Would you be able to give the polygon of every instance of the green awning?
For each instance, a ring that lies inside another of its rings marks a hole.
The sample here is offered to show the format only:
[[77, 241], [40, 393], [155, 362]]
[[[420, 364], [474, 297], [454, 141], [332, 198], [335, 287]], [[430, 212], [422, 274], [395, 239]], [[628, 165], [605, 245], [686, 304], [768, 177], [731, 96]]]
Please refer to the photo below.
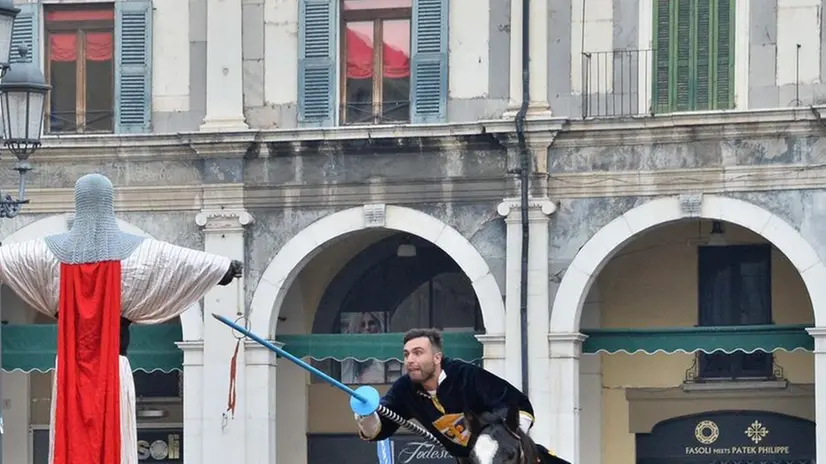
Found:
[[[402, 361], [403, 333], [385, 333], [383, 334], [319, 334], [297, 335], [276, 335], [276, 341], [284, 344], [284, 349], [295, 356], [302, 358], [310, 358], [318, 361], [326, 359], [333, 359], [340, 361], [347, 359], [354, 359], [362, 361], [369, 359], [375, 359], [379, 361], [396, 360]], [[447, 357], [472, 362], [482, 359], [482, 345], [475, 337], [475, 332], [443, 332], [444, 353]]]
[[[2, 325], [2, 369], [8, 372], [15, 371], [30, 372], [34, 371], [47, 372], [54, 369], [56, 349], [57, 332], [55, 324]], [[158, 371], [169, 372], [182, 370], [183, 353], [174, 343], [183, 339], [180, 324], [134, 325], [130, 326], [131, 335], [128, 356], [133, 369], [147, 372]]]
[[588, 337], [583, 344], [583, 353], [624, 353], [628, 354], [639, 353], [651, 354], [658, 353], [674, 353], [717, 352], [732, 353], [737, 351], [752, 353], [756, 351], [770, 352], [779, 351], [812, 351], [814, 347], [814, 340], [805, 330], [809, 325], [753, 325], [745, 326], [690, 327], [670, 328], [605, 329], [582, 330]]

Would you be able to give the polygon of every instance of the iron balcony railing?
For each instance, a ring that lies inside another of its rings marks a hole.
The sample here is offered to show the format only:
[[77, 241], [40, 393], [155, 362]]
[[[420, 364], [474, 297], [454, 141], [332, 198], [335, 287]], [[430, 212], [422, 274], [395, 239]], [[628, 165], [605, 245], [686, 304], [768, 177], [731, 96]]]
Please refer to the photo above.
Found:
[[654, 55], [653, 50], [643, 49], [639, 50], [620, 50], [600, 52], [582, 52], [582, 63], [581, 80], [582, 114], [583, 118], [594, 117], [612, 117], [646, 115], [652, 113], [649, 106], [652, 86], [652, 67]]

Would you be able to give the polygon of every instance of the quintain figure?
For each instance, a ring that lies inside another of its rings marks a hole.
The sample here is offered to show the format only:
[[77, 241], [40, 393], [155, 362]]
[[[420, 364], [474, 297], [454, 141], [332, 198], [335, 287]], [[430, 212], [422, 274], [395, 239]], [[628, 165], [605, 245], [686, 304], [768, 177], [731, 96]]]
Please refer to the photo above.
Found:
[[160, 323], [178, 316], [216, 285], [226, 285], [241, 274], [241, 263], [224, 257], [122, 232], [117, 225], [114, 213], [114, 192], [110, 179], [98, 174], [88, 174], [79, 179], [75, 187], [75, 218], [70, 232], [0, 247], [0, 279], [36, 310], [58, 319], [57, 357], [51, 405], [49, 464], [138, 464], [135, 390], [131, 367], [126, 355], [130, 323], [152, 324]]

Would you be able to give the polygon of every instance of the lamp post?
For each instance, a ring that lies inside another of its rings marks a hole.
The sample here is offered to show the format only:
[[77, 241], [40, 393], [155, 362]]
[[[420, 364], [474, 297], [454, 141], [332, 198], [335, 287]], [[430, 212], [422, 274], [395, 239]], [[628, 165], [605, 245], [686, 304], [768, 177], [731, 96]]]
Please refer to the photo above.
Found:
[[[0, 191], [0, 218], [12, 218], [18, 215], [23, 205], [29, 202], [25, 197], [26, 173], [32, 169], [27, 159], [40, 147], [46, 96], [51, 88], [46, 82], [38, 63], [17, 63], [11, 66], [11, 54], [12, 36], [14, 21], [20, 10], [14, 6], [13, 0], [0, 0], [0, 119], [2, 119], [2, 130], [3, 144], [18, 160], [14, 168], [19, 174], [18, 195], [16, 199], [10, 194]], [[2, 330], [0, 330], [0, 464], [3, 462], [3, 438], [4, 434], [3, 411], [5, 404], [2, 392]], [[21, 45], [15, 50], [24, 62], [28, 52], [25, 46]]]

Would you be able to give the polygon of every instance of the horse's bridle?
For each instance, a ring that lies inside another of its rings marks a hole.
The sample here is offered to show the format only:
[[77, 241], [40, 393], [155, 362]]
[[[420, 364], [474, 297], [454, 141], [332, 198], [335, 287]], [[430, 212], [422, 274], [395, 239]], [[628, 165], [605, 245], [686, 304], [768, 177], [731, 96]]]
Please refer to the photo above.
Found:
[[[510, 435], [516, 439], [519, 444], [517, 448], [518, 452], [518, 461], [523, 464], [529, 464], [525, 462], [526, 456], [525, 452], [523, 448], [523, 442], [521, 437], [518, 432], [511, 429], [506, 423], [502, 422], [503, 427]], [[486, 428], [494, 424], [487, 424], [479, 430], [480, 433]], [[537, 460], [537, 464], [541, 461]]]

